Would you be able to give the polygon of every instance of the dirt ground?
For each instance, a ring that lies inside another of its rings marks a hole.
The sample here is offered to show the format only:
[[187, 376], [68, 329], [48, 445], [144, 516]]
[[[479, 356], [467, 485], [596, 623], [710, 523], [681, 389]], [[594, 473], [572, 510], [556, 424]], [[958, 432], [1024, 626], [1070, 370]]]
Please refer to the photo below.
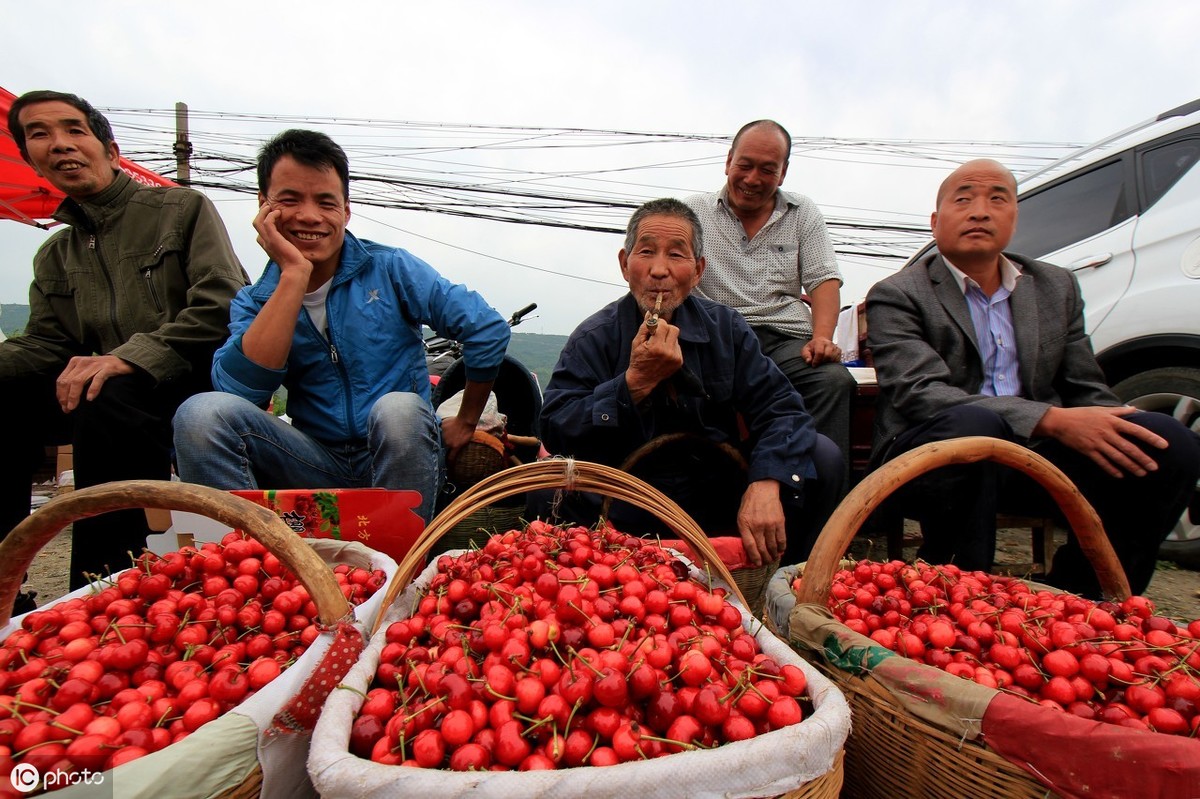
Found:
[[[1177, 620], [1188, 621], [1200, 618], [1200, 572], [1182, 569], [1169, 562], [1161, 562], [1145, 595], [1155, 602], [1160, 613]], [[61, 532], [39, 553], [30, 570], [26, 586], [38, 592], [40, 602], [61, 596], [67, 592], [70, 548], [70, 527]], [[1028, 563], [1032, 560], [1030, 534], [1027, 529], [1011, 529], [998, 531], [997, 558], [998, 568], [1004, 564]], [[884, 539], [860, 538], [852, 549], [853, 556], [886, 559]], [[1065, 532], [1060, 530], [1056, 532], [1056, 543], [1065, 542]], [[905, 556], [913, 557], [916, 550], [908, 549]]]

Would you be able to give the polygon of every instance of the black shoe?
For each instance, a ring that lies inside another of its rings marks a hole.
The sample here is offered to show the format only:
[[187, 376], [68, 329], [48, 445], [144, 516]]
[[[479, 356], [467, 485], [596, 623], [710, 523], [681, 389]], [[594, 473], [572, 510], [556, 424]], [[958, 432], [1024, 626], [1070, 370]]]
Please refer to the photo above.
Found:
[[25, 614], [36, 609], [37, 605], [35, 599], [37, 595], [37, 591], [23, 591], [17, 593], [12, 614], [13, 617]]

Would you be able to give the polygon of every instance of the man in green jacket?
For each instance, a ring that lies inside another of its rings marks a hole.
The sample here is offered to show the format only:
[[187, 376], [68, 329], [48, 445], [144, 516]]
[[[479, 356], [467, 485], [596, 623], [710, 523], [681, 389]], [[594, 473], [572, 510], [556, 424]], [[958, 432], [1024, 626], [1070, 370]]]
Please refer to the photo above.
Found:
[[[214, 206], [201, 193], [180, 187], [151, 187], [138, 184], [119, 168], [119, 152], [108, 121], [86, 101], [71, 94], [34, 90], [15, 100], [9, 113], [9, 127], [21, 153], [34, 170], [67, 196], [54, 217], [68, 226], [51, 236], [35, 255], [29, 319], [25, 334], [0, 343], [0, 416], [7, 424], [4, 459], [0, 459], [0, 535], [6, 534], [28, 514], [31, 477], [46, 445], [72, 443], [76, 485], [82, 487], [123, 479], [170, 479], [172, 415], [183, 399], [208, 388], [212, 354], [226, 337], [230, 301], [248, 280]], [[71, 588], [86, 584], [85, 574], [107, 574], [130, 564], [126, 551], [141, 552], [148, 531], [141, 511], [123, 511], [76, 522], [72, 531]]]

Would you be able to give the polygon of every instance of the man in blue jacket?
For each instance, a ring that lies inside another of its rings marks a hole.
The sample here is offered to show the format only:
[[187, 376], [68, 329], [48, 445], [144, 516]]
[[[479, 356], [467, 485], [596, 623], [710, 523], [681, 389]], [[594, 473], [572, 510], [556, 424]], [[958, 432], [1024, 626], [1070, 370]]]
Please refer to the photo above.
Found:
[[[288, 129], [264, 145], [258, 157], [259, 211], [254, 221], [259, 243], [271, 259], [261, 279], [238, 294], [231, 309], [230, 339], [215, 355], [211, 377], [217, 391], [196, 396], [180, 407], [174, 421], [178, 468], [181, 479], [224, 489], [374, 487], [418, 490], [423, 501], [416, 511], [426, 522], [432, 515], [444, 465], [442, 445], [452, 454], [470, 441], [511, 336], [506, 321], [477, 294], [440, 276], [427, 264], [404, 250], [358, 239], [348, 232], [349, 166], [345, 152], [324, 133]], [[467, 388], [457, 415], [438, 422], [431, 404], [421, 329], [423, 324], [463, 344]], [[287, 388], [290, 425], [265, 410], [280, 385]]]

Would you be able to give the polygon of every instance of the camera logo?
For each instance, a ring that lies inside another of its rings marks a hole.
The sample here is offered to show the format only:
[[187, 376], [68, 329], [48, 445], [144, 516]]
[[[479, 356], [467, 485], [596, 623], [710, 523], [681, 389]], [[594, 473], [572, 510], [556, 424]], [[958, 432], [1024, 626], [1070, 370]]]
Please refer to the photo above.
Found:
[[10, 781], [17, 790], [27, 793], [36, 789], [40, 786], [41, 780], [41, 775], [36, 767], [27, 763], [22, 763], [15, 766], [10, 775]]

